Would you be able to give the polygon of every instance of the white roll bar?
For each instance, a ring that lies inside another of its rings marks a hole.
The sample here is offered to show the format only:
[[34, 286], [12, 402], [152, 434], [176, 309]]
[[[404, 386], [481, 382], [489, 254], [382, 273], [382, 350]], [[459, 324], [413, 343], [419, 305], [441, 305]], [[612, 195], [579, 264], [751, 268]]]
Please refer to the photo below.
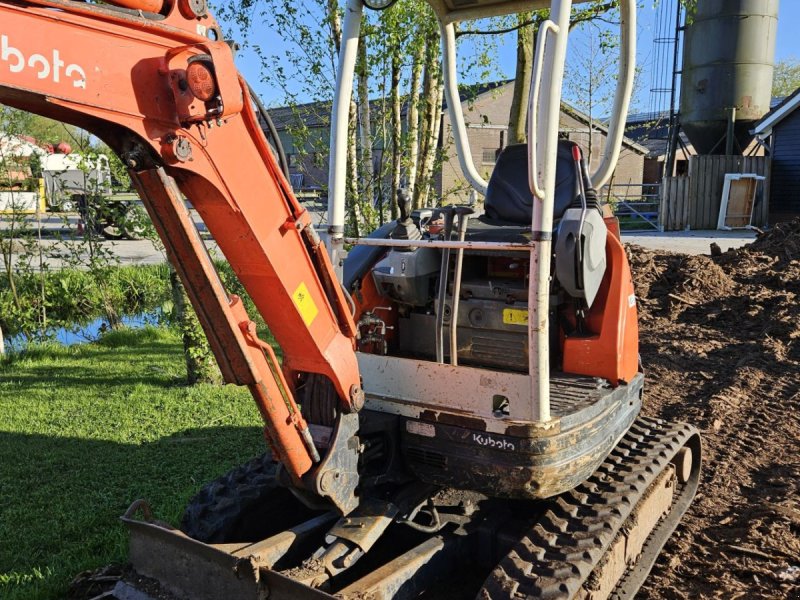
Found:
[[550, 406], [549, 313], [549, 289], [553, 218], [553, 202], [556, 174], [556, 163], [563, 77], [572, 0], [553, 0], [549, 22], [543, 28], [544, 35], [538, 35], [531, 94], [532, 108], [529, 118], [537, 124], [528, 141], [529, 175], [533, 197], [532, 216], [532, 236], [536, 242], [531, 254], [529, 277], [529, 310], [528, 326], [529, 348], [529, 372], [531, 379], [530, 420], [544, 422], [551, 420]]
[[[530, 190], [533, 196], [531, 256], [529, 278], [529, 371], [531, 379], [531, 401], [528, 413], [530, 420], [542, 423], [550, 420], [549, 309], [550, 266], [552, 249], [553, 209], [562, 89], [570, 14], [573, 0], [552, 0], [550, 19], [541, 26], [538, 38], [529, 100], [528, 149]], [[328, 229], [331, 258], [337, 267], [343, 248], [344, 236], [347, 132], [362, 9], [361, 0], [348, 0], [343, 25], [343, 40], [339, 58], [330, 142], [331, 164], [329, 178]], [[635, 65], [635, 35], [636, 17], [634, 0], [621, 0], [621, 46], [620, 67], [607, 143], [600, 167], [592, 176], [592, 183], [597, 189], [608, 181], [618, 161], [633, 84]], [[475, 169], [467, 136], [457, 87], [454, 21], [456, 14], [438, 13], [442, 37], [444, 86], [457, 151], [462, 172], [474, 189], [485, 195], [488, 184]]]
[[634, 0], [621, 0], [620, 5], [620, 36], [621, 40], [618, 76], [611, 119], [609, 125], [605, 148], [601, 162], [596, 172], [591, 175], [591, 180], [594, 188], [598, 189], [607, 183], [616, 168], [621, 148], [635, 75], [636, 49], [635, 37], [636, 33], [636, 6]]
[[454, 27], [452, 23], [445, 24], [439, 20], [443, 51], [443, 60], [444, 88], [448, 112], [453, 132], [457, 154], [463, 175], [474, 189], [482, 195], [486, 194], [488, 184], [480, 175], [475, 168], [467, 135], [457, 82], [456, 63], [456, 45]]
[[343, 250], [343, 241], [345, 217], [345, 203], [347, 156], [347, 140], [349, 128], [349, 113], [352, 96], [354, 75], [358, 46], [363, 5], [361, 0], [347, 0], [342, 28], [342, 37], [336, 77], [336, 84], [331, 117], [329, 178], [328, 179], [328, 248], [332, 263], [337, 273], [341, 273], [340, 260]]

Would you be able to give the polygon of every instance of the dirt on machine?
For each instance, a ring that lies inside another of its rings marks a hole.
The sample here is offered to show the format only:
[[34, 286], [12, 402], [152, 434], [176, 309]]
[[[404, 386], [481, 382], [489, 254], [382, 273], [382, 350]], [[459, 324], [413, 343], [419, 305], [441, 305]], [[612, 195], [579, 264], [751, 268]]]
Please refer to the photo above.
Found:
[[[445, 93], [463, 177], [484, 197], [483, 213], [470, 206], [440, 206], [415, 212], [399, 189], [399, 218], [362, 239], [345, 237], [346, 134], [363, 4], [348, 0], [332, 114], [328, 223], [323, 240], [289, 185], [288, 166], [268, 114], [236, 70], [232, 48], [202, 0], [115, 0], [104, 6], [64, 0], [0, 0], [4, 55], [18, 66], [0, 74], [0, 102], [80, 126], [103, 139], [122, 158], [192, 302], [226, 382], [248, 387], [263, 419], [268, 453], [203, 488], [187, 507], [180, 529], [157, 520], [157, 508], [137, 499], [122, 518], [129, 531], [131, 571], [110, 594], [116, 598], [379, 599], [475, 597], [487, 600], [515, 598], [627, 598], [636, 593], [694, 497], [700, 478], [701, 440], [693, 426], [641, 415], [645, 375], [640, 357], [636, 291], [616, 220], [597, 192], [611, 179], [619, 154], [634, 75], [636, 16], [634, 0], [620, 2], [620, 69], [606, 147], [598, 168], [591, 172], [578, 145], [558, 138], [559, 113], [572, 1], [530, 2], [428, 0], [441, 26]], [[505, 147], [488, 182], [473, 163], [457, 95], [455, 23], [549, 6], [551, 16], [539, 29], [529, 105], [528, 143]], [[190, 199], [282, 349], [282, 363], [257, 331], [240, 298], [226, 293], [185, 206], [185, 197]], [[53, 56], [53, 74], [32, 68], [35, 57]], [[678, 296], [695, 294], [689, 282]]]

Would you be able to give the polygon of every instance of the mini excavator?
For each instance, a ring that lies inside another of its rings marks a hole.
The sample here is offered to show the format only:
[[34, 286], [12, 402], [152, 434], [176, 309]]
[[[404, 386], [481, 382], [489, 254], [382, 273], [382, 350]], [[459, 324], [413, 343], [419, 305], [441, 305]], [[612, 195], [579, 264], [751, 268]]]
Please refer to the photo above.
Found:
[[[235, 67], [233, 52], [204, 0], [114, 0], [101, 4], [69, 0], [0, 0], [0, 103], [80, 126], [105, 141], [123, 160], [190, 298], [227, 383], [248, 386], [263, 419], [268, 453], [203, 488], [187, 507], [180, 530], [154, 519], [147, 503], [137, 500], [122, 518], [130, 531], [131, 572], [111, 593], [118, 598], [248, 599], [557, 598], [629, 598], [637, 591], [694, 495], [700, 471], [700, 437], [692, 426], [640, 417], [644, 378], [639, 360], [636, 298], [617, 223], [596, 192], [609, 180], [617, 162], [634, 74], [635, 1], [620, 0], [620, 71], [605, 153], [597, 172], [590, 173], [579, 147], [557, 135], [571, 0], [427, 0], [440, 23], [447, 105], [463, 176], [485, 200], [482, 215], [469, 206], [445, 206], [414, 212], [400, 193], [400, 218], [362, 239], [344, 237], [346, 137], [363, 0], [347, 0], [332, 117], [328, 222], [324, 243], [288, 183], [288, 169], [270, 118]], [[488, 182], [472, 163], [456, 82], [455, 23], [550, 7], [550, 16], [538, 31], [529, 102], [528, 144], [503, 148]], [[281, 347], [284, 361], [260, 338], [240, 299], [226, 292], [187, 211], [184, 199], [190, 199]]]

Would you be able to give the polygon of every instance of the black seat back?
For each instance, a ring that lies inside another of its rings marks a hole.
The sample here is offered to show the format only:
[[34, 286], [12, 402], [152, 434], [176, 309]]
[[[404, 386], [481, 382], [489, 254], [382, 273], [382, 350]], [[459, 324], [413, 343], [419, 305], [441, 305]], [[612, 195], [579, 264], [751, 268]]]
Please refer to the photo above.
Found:
[[[486, 216], [489, 220], [530, 226], [532, 218], [532, 195], [528, 182], [528, 165], [527, 144], [509, 145], [500, 153], [488, 184], [484, 207]], [[559, 220], [566, 210], [579, 195], [575, 165], [571, 150], [576, 144], [568, 140], [559, 140], [557, 153], [556, 180], [553, 220]]]

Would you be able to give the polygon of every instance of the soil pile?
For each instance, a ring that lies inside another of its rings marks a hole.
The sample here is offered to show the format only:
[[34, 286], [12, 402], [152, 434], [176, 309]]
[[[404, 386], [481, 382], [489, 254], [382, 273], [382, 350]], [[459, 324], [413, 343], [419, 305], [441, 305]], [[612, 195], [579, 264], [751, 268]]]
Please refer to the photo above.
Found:
[[644, 414], [692, 423], [701, 430], [704, 442], [703, 479], [697, 499], [662, 554], [640, 597], [647, 598], [800, 598], [800, 340], [800, 220], [774, 228], [747, 247], [715, 257], [693, 257], [628, 247], [640, 307], [641, 353], [647, 374]]
[[796, 219], [792, 221], [777, 224], [767, 232], [759, 234], [756, 240], [745, 249], [746, 252], [757, 254], [762, 254], [793, 260], [800, 257], [800, 219]]
[[710, 301], [729, 297], [737, 292], [737, 283], [718, 265], [711, 258], [704, 256], [664, 255], [655, 255], [637, 246], [628, 246], [628, 253], [635, 279], [637, 295], [640, 299], [642, 317], [654, 311], [666, 312], [671, 314]]

